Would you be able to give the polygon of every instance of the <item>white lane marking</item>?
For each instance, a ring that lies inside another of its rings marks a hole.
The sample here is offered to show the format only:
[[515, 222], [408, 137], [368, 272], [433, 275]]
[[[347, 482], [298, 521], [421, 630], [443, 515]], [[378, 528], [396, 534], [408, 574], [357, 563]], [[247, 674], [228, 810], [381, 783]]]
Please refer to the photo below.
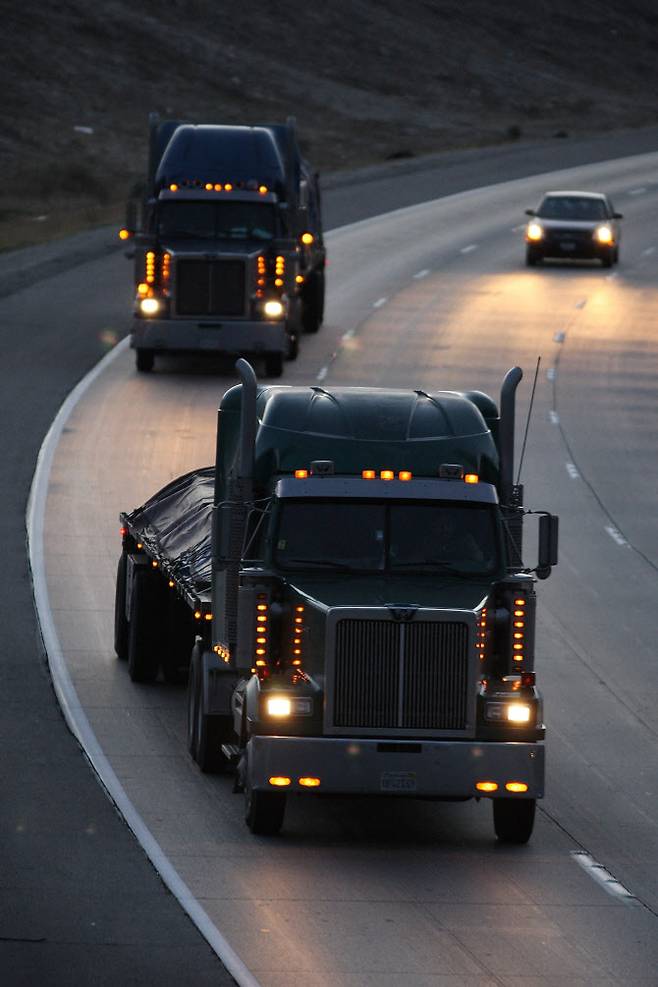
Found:
[[557, 343], [563, 343], [565, 339], [566, 335], [566, 331], [559, 331], [554, 333], [553, 341]]
[[351, 329], [346, 331], [341, 338], [341, 342], [346, 342], [355, 337], [356, 331], [355, 329]]
[[656, 246], [648, 246], [650, 247], [644, 249], [642, 252], [642, 256], [648, 256], [654, 253], [656, 248], [654, 247]]
[[461, 248], [460, 252], [463, 254], [466, 254], [471, 252], [477, 249], [478, 245], [476, 244], [471, 244]]
[[385, 305], [388, 300], [387, 297], [383, 297], [374, 302], [373, 304], [373, 308], [377, 309]]
[[578, 309], [582, 309], [586, 306], [587, 302], [587, 299], [582, 299], [582, 300], [577, 303], [576, 302], [575, 308]]
[[194, 923], [229, 972], [241, 987], [260, 987], [258, 982], [232, 948], [182, 879], [142, 819], [113, 770], [84, 711], [72, 681], [56, 628], [50, 604], [45, 573], [44, 531], [46, 503], [51, 469], [59, 441], [69, 419], [81, 398], [102, 373], [128, 348], [130, 338], [125, 338], [99, 361], [71, 392], [60, 408], [40, 448], [27, 506], [26, 519], [29, 556], [36, 609], [55, 691], [69, 728], [78, 741], [106, 791], [165, 884]]
[[511, 232], [516, 233], [517, 233], [524, 229], [526, 224], [524, 223], [521, 224], [511, 228]]
[[329, 370], [328, 366], [323, 366], [316, 376], [316, 380], [321, 381], [325, 379], [327, 375]]
[[554, 368], [549, 368], [546, 373], [546, 377], [548, 381], [553, 381], [556, 379], [557, 375], [557, 370]]
[[575, 464], [568, 462], [565, 465], [568, 474], [571, 479], [579, 479], [580, 475], [579, 471]]
[[630, 195], [639, 195], [644, 193], [647, 191], [646, 187], [639, 187], [628, 191], [629, 196]]
[[554, 410], [549, 410], [549, 420], [551, 424], [555, 425], [559, 425], [560, 421], [558, 413]]
[[571, 851], [571, 856], [575, 861], [592, 879], [609, 893], [613, 895], [635, 901], [637, 900], [634, 895], [617, 880], [610, 873], [604, 866], [598, 863], [587, 853], [583, 851]]
[[615, 271], [605, 276], [607, 281], [608, 280], [609, 280], [617, 278], [618, 274], [619, 273]]
[[429, 269], [422, 269], [414, 274], [412, 277], [418, 280], [424, 278], [429, 275], [430, 272]]
[[609, 535], [618, 545], [623, 546], [627, 546], [628, 542], [620, 531], [614, 526], [610, 525], [605, 527], [605, 530]]

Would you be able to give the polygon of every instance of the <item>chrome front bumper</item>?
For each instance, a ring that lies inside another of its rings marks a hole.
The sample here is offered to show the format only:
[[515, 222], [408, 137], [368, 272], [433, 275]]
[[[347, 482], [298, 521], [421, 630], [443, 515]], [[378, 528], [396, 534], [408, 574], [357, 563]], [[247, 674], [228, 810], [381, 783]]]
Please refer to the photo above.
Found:
[[159, 352], [208, 351], [228, 354], [287, 352], [288, 340], [285, 320], [273, 322], [259, 321], [247, 321], [183, 319], [164, 320], [135, 318], [132, 325], [131, 344], [132, 349], [147, 349]]
[[[275, 790], [268, 780], [272, 776], [291, 778], [290, 786], [277, 791], [364, 795], [400, 795], [408, 797], [506, 797], [541, 798], [544, 793], [544, 743], [516, 742], [435, 741], [393, 741], [366, 739], [266, 736], [257, 736], [250, 739], [247, 750], [248, 784], [255, 790]], [[509, 782], [524, 782], [528, 787], [526, 792], [514, 795], [504, 787]], [[299, 777], [320, 778], [320, 787], [308, 789], [299, 785]], [[493, 792], [481, 792], [476, 787], [476, 782], [496, 782], [499, 788]]]

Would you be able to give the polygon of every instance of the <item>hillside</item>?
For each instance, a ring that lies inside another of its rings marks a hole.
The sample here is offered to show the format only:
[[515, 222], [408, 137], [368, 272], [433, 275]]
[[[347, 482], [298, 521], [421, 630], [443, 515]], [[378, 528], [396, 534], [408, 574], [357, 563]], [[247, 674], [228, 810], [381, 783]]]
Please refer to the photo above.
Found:
[[578, 0], [502, 0], [433, 0], [335, 0], [302, 5], [283, 0], [253, 0], [240, 6], [196, 0], [173, 0], [168, 4], [112, 0], [93, 7], [82, 0], [65, 0], [51, 8], [26, 0], [21, 4], [3, 3], [0, 69], [5, 97], [0, 147], [0, 247], [37, 240], [119, 217], [126, 190], [143, 168], [147, 111], [155, 109], [165, 116], [211, 122], [260, 122], [296, 115], [304, 147], [319, 170], [332, 170], [441, 150], [523, 139], [561, 139], [592, 132], [640, 126], [658, 121], [658, 8], [653, 0]]

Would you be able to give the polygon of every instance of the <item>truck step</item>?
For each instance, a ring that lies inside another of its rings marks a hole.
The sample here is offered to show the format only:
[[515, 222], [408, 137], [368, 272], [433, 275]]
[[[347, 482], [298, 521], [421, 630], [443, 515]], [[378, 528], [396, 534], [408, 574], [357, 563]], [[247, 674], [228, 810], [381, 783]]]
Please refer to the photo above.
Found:
[[233, 765], [237, 764], [242, 752], [240, 746], [233, 744], [222, 744], [221, 749], [223, 755]]

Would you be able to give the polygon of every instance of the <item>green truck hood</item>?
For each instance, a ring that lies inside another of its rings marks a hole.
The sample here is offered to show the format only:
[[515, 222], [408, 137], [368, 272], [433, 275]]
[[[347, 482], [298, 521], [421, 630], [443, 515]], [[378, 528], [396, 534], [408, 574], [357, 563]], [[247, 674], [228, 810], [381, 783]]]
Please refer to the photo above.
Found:
[[488, 580], [466, 580], [448, 576], [413, 576], [407, 575], [374, 577], [339, 574], [335, 573], [324, 574], [294, 573], [287, 576], [292, 588], [313, 601], [320, 609], [342, 607], [381, 607], [391, 604], [443, 609], [475, 610], [489, 594], [492, 583]]

